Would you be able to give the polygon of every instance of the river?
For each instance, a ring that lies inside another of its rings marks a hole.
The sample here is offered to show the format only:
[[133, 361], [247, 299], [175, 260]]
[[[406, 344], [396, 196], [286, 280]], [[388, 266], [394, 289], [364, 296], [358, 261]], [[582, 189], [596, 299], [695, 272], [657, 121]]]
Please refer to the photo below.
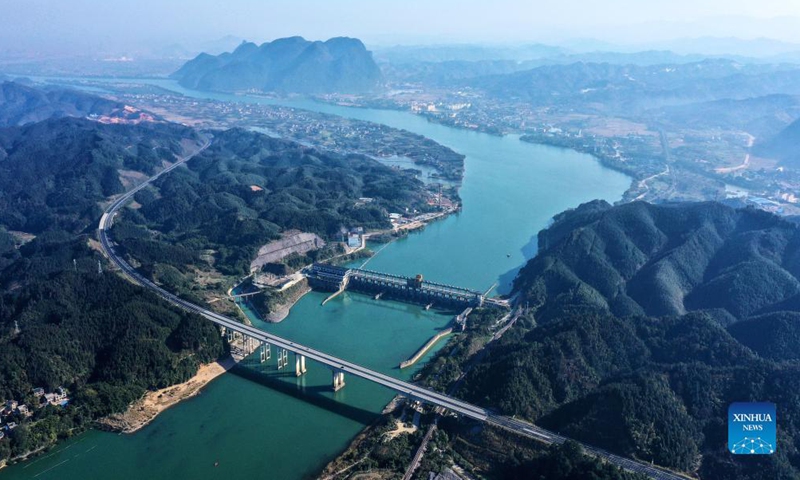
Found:
[[[263, 365], [251, 360], [249, 371], [260, 372], [257, 376], [229, 373], [212, 382], [201, 394], [165, 412], [133, 436], [90, 431], [65, 442], [46, 455], [32, 461], [9, 467], [0, 472], [0, 479], [74, 479], [99, 478], [160, 480], [230, 478], [304, 479], [315, 476], [326, 463], [342, 451], [355, 435], [374, 419], [394, 393], [358, 378], [346, 377], [347, 386], [336, 394], [330, 391], [331, 376], [327, 368], [310, 362], [308, 375], [298, 379], [277, 370], [274, 362]], [[521, 142], [514, 136], [500, 137], [442, 126], [407, 112], [343, 107], [302, 100], [281, 100], [188, 91], [167, 80], [152, 80], [154, 84], [196, 97], [285, 105], [385, 124], [423, 135], [466, 155], [466, 171], [460, 194], [463, 201], [462, 211], [384, 248], [370, 262], [369, 269], [405, 275], [424, 274], [426, 279], [483, 290], [499, 281], [498, 291], [507, 293], [518, 269], [537, 252], [536, 235], [556, 213], [596, 198], [617, 202], [630, 183], [629, 177], [601, 166], [593, 157], [573, 151]], [[396, 367], [449, 321], [451, 316], [413, 306], [348, 293], [322, 307], [323, 294], [313, 292], [302, 298], [285, 321], [273, 326], [254, 321], [261, 328], [400, 378], [408, 378], [414, 372]]]

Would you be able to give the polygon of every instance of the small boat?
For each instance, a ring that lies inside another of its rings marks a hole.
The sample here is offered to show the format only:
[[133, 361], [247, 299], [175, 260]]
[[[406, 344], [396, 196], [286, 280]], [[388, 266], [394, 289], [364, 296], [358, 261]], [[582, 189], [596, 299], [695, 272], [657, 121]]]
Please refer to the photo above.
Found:
[[508, 255], [507, 253], [507, 258], [510, 258], [511, 256], [510, 252]]

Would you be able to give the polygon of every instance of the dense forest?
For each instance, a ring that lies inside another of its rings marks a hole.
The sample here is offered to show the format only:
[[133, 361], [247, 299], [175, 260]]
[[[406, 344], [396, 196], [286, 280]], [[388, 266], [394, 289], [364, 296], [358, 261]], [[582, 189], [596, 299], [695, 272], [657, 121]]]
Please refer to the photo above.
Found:
[[[101, 203], [124, 190], [130, 180], [153, 173], [185, 149], [199, 144], [197, 134], [188, 128], [168, 124], [108, 125], [77, 118], [60, 118], [22, 126], [0, 129], [0, 342], [0, 401], [15, 400], [30, 407], [33, 416], [13, 413], [4, 420], [19, 423], [0, 440], [0, 462], [37, 450], [87, 427], [95, 418], [123, 410], [149, 389], [164, 387], [190, 378], [200, 364], [217, 359], [225, 348], [216, 327], [201, 318], [175, 309], [151, 293], [133, 285], [110, 271], [98, 271], [98, 264], [106, 270], [105, 261], [93, 246], [92, 234], [102, 212]], [[68, 390], [69, 405], [38, 408], [39, 400], [31, 392], [36, 386], [50, 392], [61, 386]]]
[[35, 234], [58, 230], [76, 233], [94, 225], [103, 212], [99, 202], [124, 191], [126, 178], [152, 174], [167, 161], [175, 161], [175, 155], [185, 148], [184, 142], [199, 143], [196, 132], [186, 128], [172, 124], [106, 125], [84, 119], [60, 118], [27, 125], [0, 129], [0, 224], [9, 229]]
[[22, 125], [54, 118], [69, 117], [86, 117], [91, 115], [108, 116], [126, 115], [123, 104], [97, 96], [73, 90], [56, 88], [49, 88], [45, 89], [24, 85], [18, 82], [4, 81], [0, 78], [0, 127]]
[[[462, 393], [473, 402], [524, 417], [559, 432], [625, 455], [714, 479], [796, 478], [800, 473], [800, 365], [798, 351], [800, 320], [800, 231], [796, 225], [771, 214], [751, 209], [738, 210], [713, 203], [661, 205], [635, 203], [612, 207], [604, 202], [593, 202], [557, 216], [553, 224], [539, 235], [540, 254], [521, 270], [514, 289], [532, 312], [500, 341], [467, 377]], [[768, 401], [776, 403], [779, 413], [779, 438], [775, 456], [743, 459], [731, 456], [726, 449], [728, 404], [737, 401]]]
[[34, 408], [34, 416], [28, 419], [18, 415], [13, 419], [21, 424], [0, 442], [0, 460], [23, 454], [81, 430], [98, 417], [123, 410], [147, 390], [166, 386], [186, 380], [194, 374], [199, 364], [215, 360], [223, 353], [223, 344], [216, 326], [199, 317], [177, 310], [149, 292], [131, 284], [112, 272], [99, 273], [97, 266], [100, 255], [87, 246], [85, 237], [47, 233], [24, 245], [19, 251], [19, 258], [0, 273], [0, 282], [12, 287], [1, 295], [0, 310], [0, 399], [15, 400], [33, 407], [39, 402], [32, 394], [33, 387], [43, 387], [47, 392], [63, 385], [69, 391], [71, 400], [67, 407]]
[[[357, 155], [340, 155], [305, 147], [299, 144], [239, 129], [216, 133], [212, 146], [187, 164], [187, 168], [175, 171], [156, 182], [154, 186], [136, 195], [137, 208], [127, 210], [113, 232], [116, 240], [150, 273], [156, 273], [160, 265], [169, 265], [173, 280], [180, 273], [186, 274], [194, 267], [213, 268], [225, 275], [246, 275], [259, 246], [277, 238], [282, 230], [293, 229], [315, 233], [324, 238], [339, 240], [342, 227], [389, 228], [388, 212], [423, 211], [429, 209], [423, 184], [410, 173], [384, 166], [372, 159]], [[358, 203], [360, 197], [373, 198], [370, 203]], [[210, 253], [201, 259], [200, 252]]]

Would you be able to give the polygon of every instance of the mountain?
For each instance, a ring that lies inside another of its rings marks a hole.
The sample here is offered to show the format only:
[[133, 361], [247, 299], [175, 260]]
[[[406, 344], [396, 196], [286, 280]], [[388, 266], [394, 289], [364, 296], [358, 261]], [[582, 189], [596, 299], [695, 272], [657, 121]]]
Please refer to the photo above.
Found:
[[0, 84], [0, 127], [20, 125], [38, 122], [49, 119], [66, 117], [89, 118], [104, 123], [124, 123], [135, 124], [145, 122], [160, 121], [160, 118], [119, 102], [76, 90], [54, 87], [42, 87], [24, 84], [18, 79], [13, 82], [7, 81]]
[[620, 316], [637, 315], [659, 316], [684, 314], [698, 310], [710, 310], [724, 323], [731, 323], [764, 313], [789, 308], [800, 308], [800, 235], [796, 225], [769, 214], [750, 209], [735, 210], [715, 203], [655, 205], [638, 202], [614, 208], [601, 200], [559, 215], [551, 227], [539, 234], [539, 243], [544, 249], [519, 274], [515, 287], [530, 304], [544, 304], [538, 317], [545, 319], [556, 317], [567, 306], [579, 306]]
[[[519, 272], [513, 291], [530, 310], [476, 363], [463, 382], [463, 397], [507, 414], [521, 416], [560, 433], [620, 453], [692, 474], [706, 480], [799, 478], [800, 462], [795, 453], [800, 437], [800, 355], [800, 227], [777, 216], [753, 209], [735, 209], [715, 203], [648, 204], [639, 202], [615, 206], [597, 200], [558, 215], [551, 226], [539, 234], [540, 253]], [[730, 455], [726, 448], [728, 404], [738, 401], [769, 401], [777, 404], [783, 419], [776, 454], [755, 463]]]
[[796, 120], [779, 133], [778, 135], [766, 142], [756, 145], [755, 152], [760, 156], [778, 159], [782, 163], [787, 166], [791, 166], [796, 168], [800, 167], [800, 120]]
[[204, 53], [189, 61], [172, 76], [184, 87], [201, 90], [228, 91], [254, 90], [312, 94], [335, 93], [364, 93], [379, 90], [382, 84], [382, 75], [371, 54], [360, 40], [343, 37], [332, 38], [324, 42], [306, 40], [301, 37], [291, 37], [277, 40], [260, 45], [244, 42], [232, 52], [215, 56]]
[[184, 142], [197, 142], [197, 135], [193, 130], [173, 124], [108, 125], [83, 119], [61, 118], [21, 126], [0, 129], [0, 224], [10, 229], [36, 234], [46, 231], [62, 230], [75, 234], [95, 224], [102, 212], [99, 203], [108, 197], [124, 191], [126, 182], [152, 174], [167, 161], [174, 161], [176, 154], [182, 153]]
[[800, 95], [800, 70], [796, 66], [744, 65], [731, 60], [717, 59], [698, 62], [654, 65], [624, 65], [604, 63], [574, 63], [566, 65], [549, 65], [514, 73], [476, 78], [468, 82], [470, 86], [482, 89], [493, 96], [550, 105], [554, 100], [561, 104], [585, 104], [599, 103], [611, 105], [629, 114], [632, 108], [657, 108], [667, 105], [728, 99], [741, 99], [778, 94]]
[[[151, 272], [168, 265], [188, 273], [200, 268], [213, 269], [226, 275], [240, 276], [247, 273], [259, 247], [282, 232], [293, 229], [315, 233], [326, 240], [335, 239], [343, 226], [383, 229], [390, 227], [387, 214], [407, 207], [421, 211], [428, 209], [423, 184], [407, 171], [393, 169], [365, 156], [336, 154], [241, 129], [215, 132], [214, 143], [184, 168], [154, 182], [151, 194], [139, 194], [136, 199], [141, 208], [126, 209], [115, 224], [114, 236], [126, 251], [141, 264], [143, 272]], [[197, 251], [216, 251], [212, 262], [198, 260]], [[357, 206], [358, 198], [373, 198], [369, 205]], [[154, 239], [149, 232], [160, 232]]]
[[111, 272], [98, 272], [98, 265], [108, 268], [92, 234], [102, 213], [101, 205], [133, 182], [157, 171], [186, 149], [197, 148], [200, 140], [193, 129], [171, 124], [110, 125], [82, 118], [48, 118], [66, 112], [55, 109], [54, 104], [77, 106], [67, 112], [84, 114], [106, 101], [63, 93], [53, 96], [31, 95], [47, 120], [0, 129], [0, 333], [0, 399], [15, 399], [32, 407], [40, 401], [30, 393], [37, 386], [51, 392], [60, 386], [68, 389], [70, 401], [65, 407], [32, 408], [33, 418], [15, 414], [4, 419], [19, 424], [0, 443], [0, 463], [39, 450], [90, 427], [99, 417], [122, 411], [148, 391], [188, 380], [201, 364], [212, 362], [223, 354], [223, 343], [215, 326], [199, 316], [178, 310], [156, 295]]
[[725, 99], [669, 106], [644, 112], [645, 116], [654, 120], [661, 126], [677, 130], [688, 127], [695, 129], [716, 129], [747, 132], [758, 138], [769, 138], [784, 129], [796, 119], [800, 118], [800, 97], [788, 95], [777, 94], [737, 100]]

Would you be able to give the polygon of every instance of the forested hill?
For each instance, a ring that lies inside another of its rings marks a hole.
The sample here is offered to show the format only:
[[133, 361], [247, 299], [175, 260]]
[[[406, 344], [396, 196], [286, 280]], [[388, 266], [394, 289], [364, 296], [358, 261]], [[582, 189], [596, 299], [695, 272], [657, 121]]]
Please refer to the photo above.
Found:
[[60, 118], [23, 126], [0, 129], [0, 224], [9, 229], [35, 234], [48, 230], [61, 230], [76, 233], [96, 223], [102, 212], [100, 202], [112, 195], [123, 192], [129, 182], [152, 174], [166, 162], [173, 161], [188, 145], [200, 143], [194, 130], [172, 124], [110, 125], [77, 118]]
[[235, 51], [215, 56], [203, 53], [187, 63], [173, 75], [184, 87], [204, 90], [227, 91], [259, 90], [313, 94], [326, 93], [363, 93], [375, 91], [381, 88], [382, 76], [379, 68], [361, 41], [353, 38], [337, 37], [323, 42], [306, 40], [301, 37], [290, 37], [267, 42], [259, 46], [253, 43], [242, 43]]
[[[800, 267], [800, 237], [798, 226], [770, 214], [749, 209], [737, 210], [715, 203], [660, 205], [634, 203], [613, 207], [598, 200], [557, 216], [552, 226], [539, 234], [540, 253], [519, 274], [514, 289], [532, 311], [501, 339], [466, 377], [463, 393], [471, 401], [530, 419], [561, 433], [630, 456], [699, 475], [703, 479], [759, 479], [800, 477], [800, 309], [798, 302]], [[750, 460], [730, 455], [726, 448], [728, 405], [737, 401], [768, 401], [778, 404], [780, 436], [775, 455]]]
[[[430, 210], [424, 186], [411, 172], [386, 167], [373, 159], [359, 155], [340, 155], [303, 146], [297, 143], [239, 129], [216, 133], [212, 146], [181, 169], [157, 181], [153, 187], [135, 195], [140, 208], [125, 210], [115, 227], [114, 235], [130, 255], [150, 273], [170, 265], [171, 278], [180, 278], [174, 267], [185, 273], [212, 268], [226, 275], [245, 276], [260, 246], [277, 237], [282, 230], [295, 229], [315, 233], [326, 239], [338, 239], [342, 228], [362, 227], [370, 229], [389, 228], [388, 212]], [[198, 252], [210, 252], [205, 261], [198, 256]], [[357, 201], [364, 196], [372, 200], [366, 203]]]
[[714, 316], [726, 325], [758, 314], [787, 309], [800, 309], [800, 234], [796, 225], [764, 212], [753, 209], [738, 210], [715, 203], [661, 205], [657, 206], [639, 202], [613, 208], [605, 202], [597, 201], [558, 215], [553, 225], [539, 234], [540, 254], [520, 271], [515, 287], [530, 304], [544, 304], [538, 316], [542, 319], [553, 318], [566, 306], [583, 306], [619, 316], [634, 315], [680, 315], [692, 310], [714, 310]]
[[[123, 410], [149, 389], [167, 386], [191, 378], [200, 363], [212, 362], [224, 352], [217, 328], [200, 317], [180, 311], [111, 272], [98, 272], [98, 263], [106, 264], [92, 240], [102, 209], [99, 205], [126, 188], [127, 183], [152, 173], [186, 149], [196, 148], [200, 141], [193, 130], [168, 124], [108, 125], [77, 118], [60, 118], [18, 127], [0, 128], [0, 401], [15, 400], [31, 408], [32, 416], [15, 413], [5, 419], [20, 424], [0, 439], [0, 462], [51, 444], [88, 426], [98, 417]], [[40, 406], [32, 391], [36, 386], [51, 392], [60, 386], [68, 389], [69, 406]]]
[[53, 118], [72, 117], [82, 118], [91, 116], [100, 119], [135, 122], [148, 118], [147, 114], [115, 101], [75, 90], [51, 87], [37, 88], [10, 81], [0, 82], [0, 127], [20, 125], [37, 122]]

